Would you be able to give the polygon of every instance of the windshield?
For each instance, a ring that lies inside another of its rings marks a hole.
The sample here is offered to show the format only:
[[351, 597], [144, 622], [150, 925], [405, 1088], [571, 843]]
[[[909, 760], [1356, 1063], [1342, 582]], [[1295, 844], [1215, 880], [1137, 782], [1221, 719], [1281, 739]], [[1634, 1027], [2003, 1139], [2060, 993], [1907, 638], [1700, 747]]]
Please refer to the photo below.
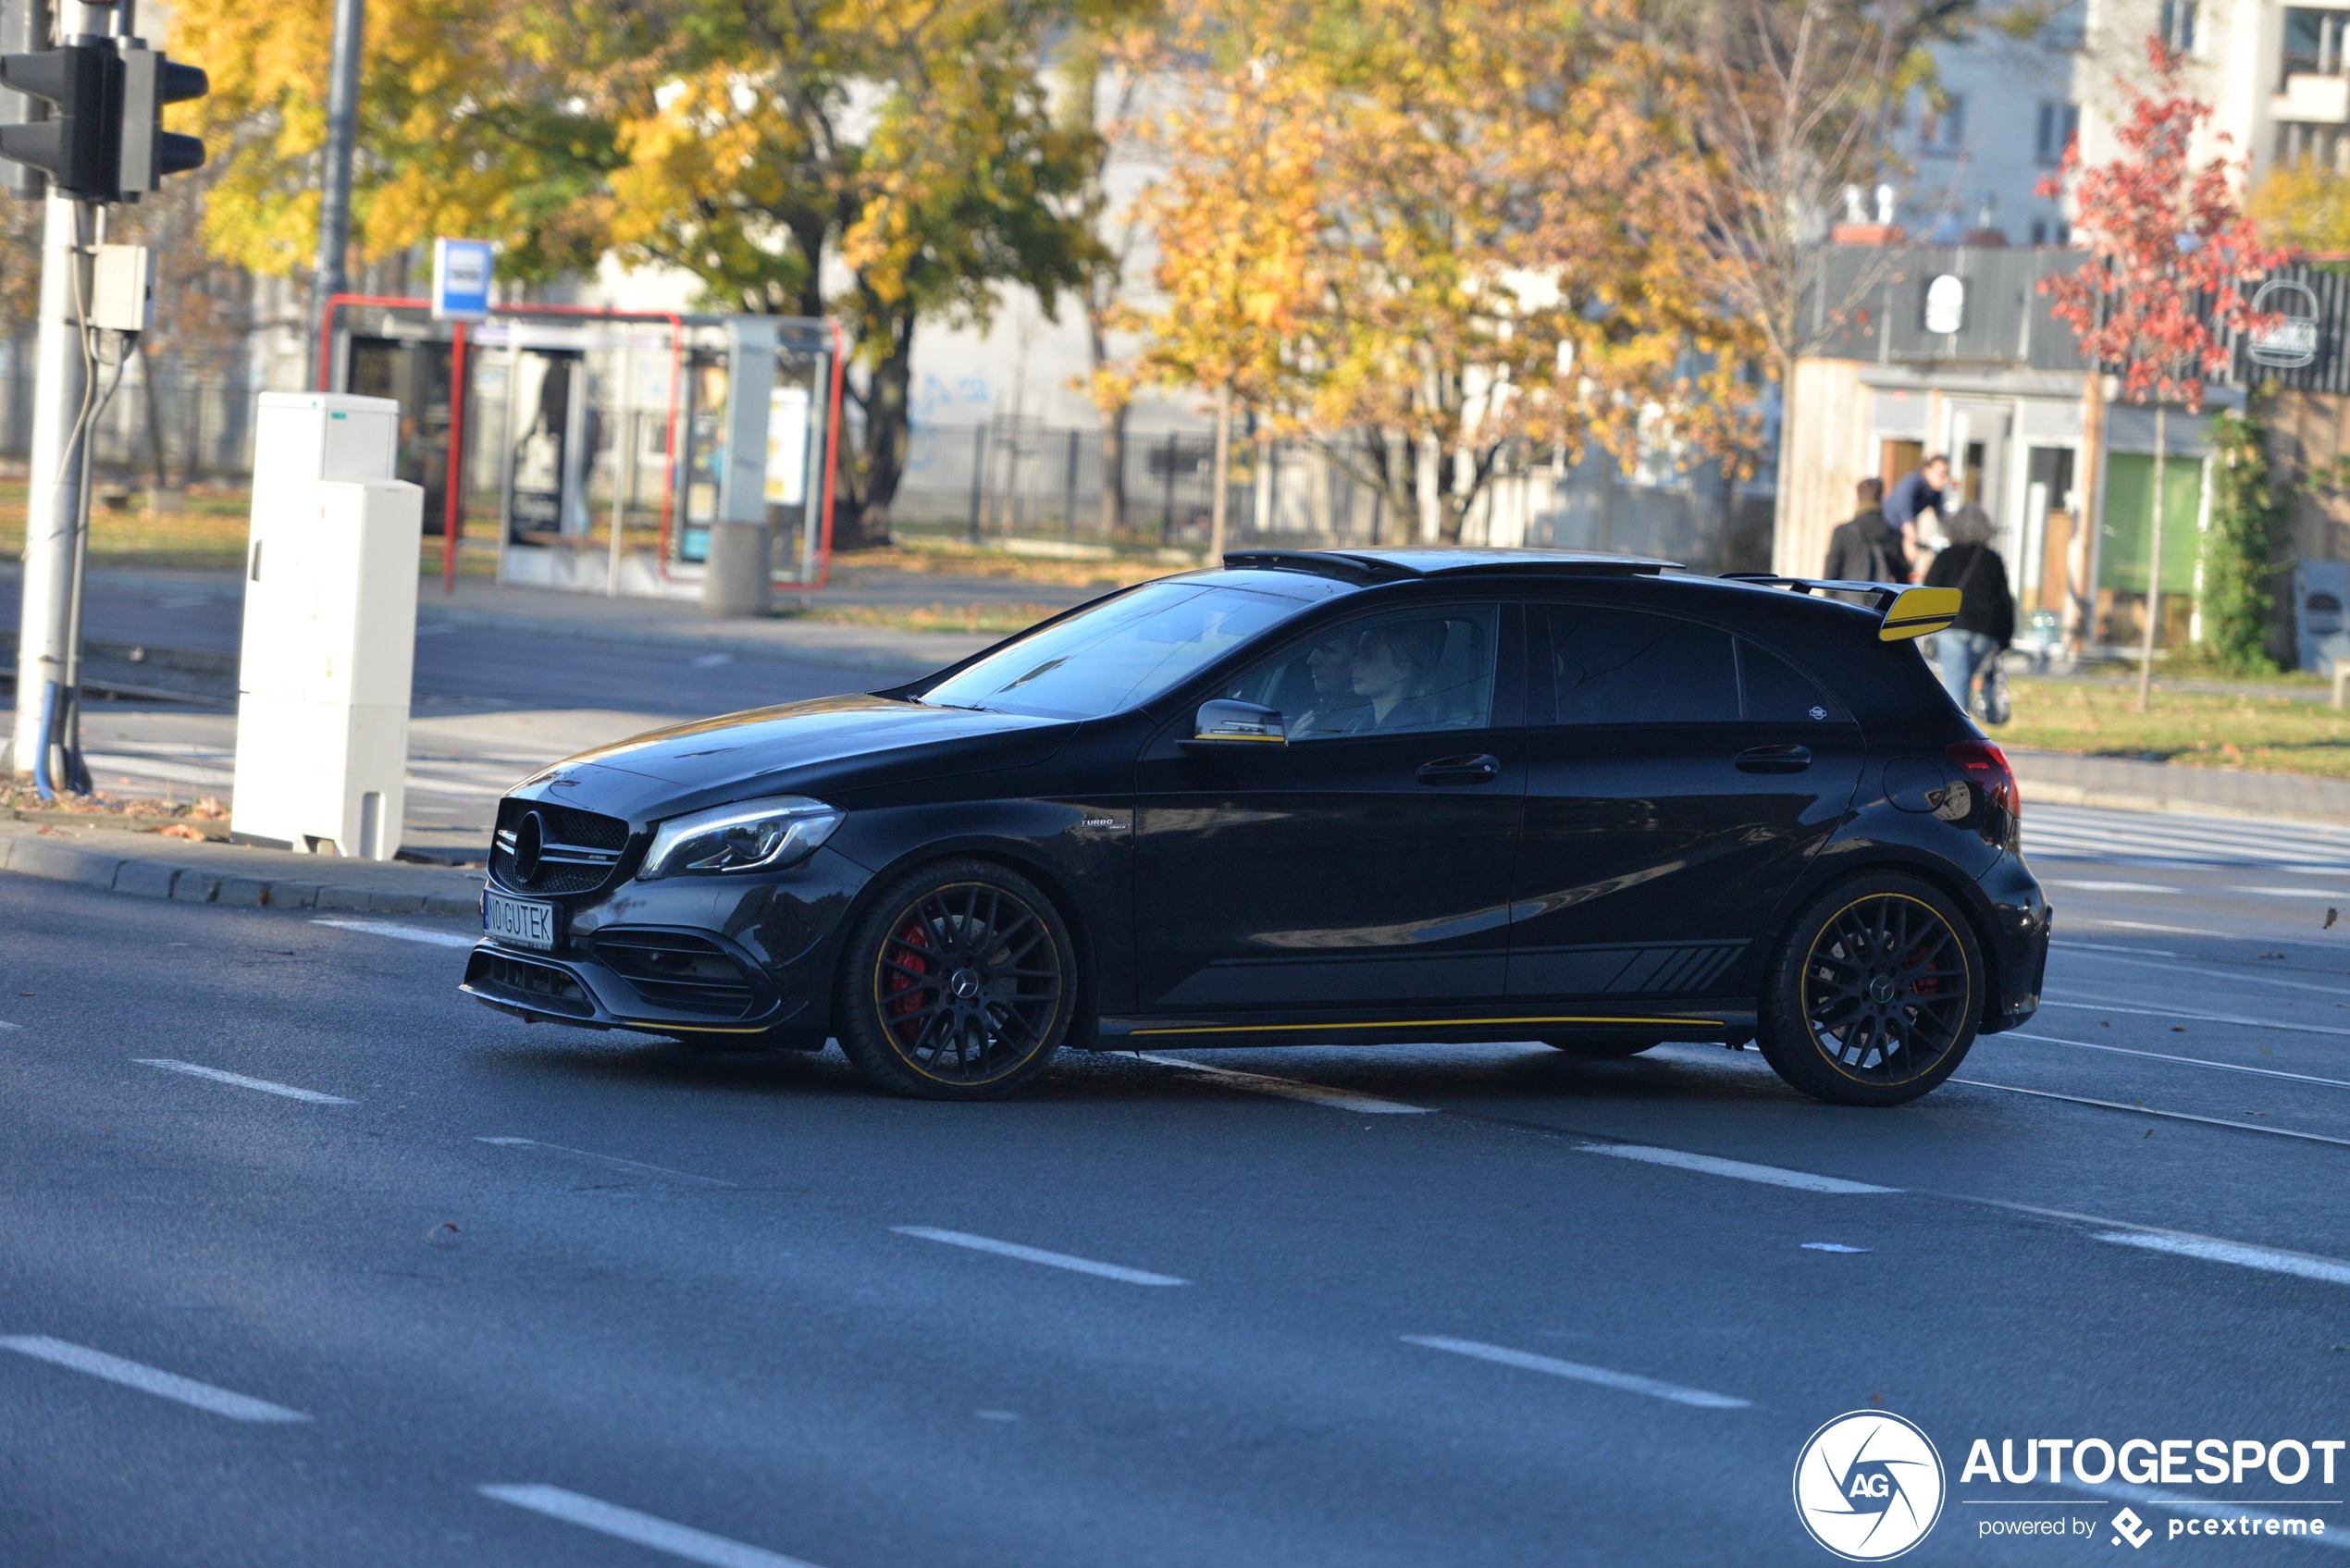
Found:
[[937, 684], [920, 699], [929, 705], [969, 708], [1055, 718], [1091, 719], [1117, 712], [1158, 697], [1212, 661], [1307, 608], [1300, 598], [1193, 578], [1175, 578], [1146, 584], [1006, 647]]

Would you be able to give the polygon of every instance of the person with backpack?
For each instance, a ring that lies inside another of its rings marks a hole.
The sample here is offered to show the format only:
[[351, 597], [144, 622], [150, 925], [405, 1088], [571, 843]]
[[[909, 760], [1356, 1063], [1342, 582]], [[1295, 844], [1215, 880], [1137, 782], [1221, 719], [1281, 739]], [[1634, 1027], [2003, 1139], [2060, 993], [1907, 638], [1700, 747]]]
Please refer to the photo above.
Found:
[[[1935, 654], [1943, 683], [1963, 712], [1974, 713], [1973, 688], [1976, 676], [1991, 667], [1985, 696], [1989, 698], [1997, 680], [1995, 657], [2011, 644], [2015, 627], [2015, 605], [2010, 590], [2006, 564], [1990, 541], [1993, 530], [1990, 519], [1979, 505], [1968, 504], [1951, 514], [1942, 525], [1948, 545], [1936, 555], [1926, 572], [1925, 586], [1960, 589], [1962, 601], [1951, 626], [1935, 636]], [[2003, 711], [1992, 716], [1992, 722], [2004, 722]], [[2004, 710], [2004, 698], [1987, 706]]]
[[1889, 524], [1883, 512], [1883, 481], [1872, 477], [1861, 479], [1856, 487], [1857, 514], [1833, 530], [1823, 574], [1828, 580], [1903, 583], [1912, 581], [1913, 567], [1899, 529]]

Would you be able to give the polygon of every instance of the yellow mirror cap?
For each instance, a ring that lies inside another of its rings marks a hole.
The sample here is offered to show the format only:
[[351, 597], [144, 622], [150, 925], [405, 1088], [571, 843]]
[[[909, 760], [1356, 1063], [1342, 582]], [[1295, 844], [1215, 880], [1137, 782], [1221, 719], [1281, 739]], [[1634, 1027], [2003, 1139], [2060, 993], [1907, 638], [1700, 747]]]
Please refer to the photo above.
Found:
[[1958, 613], [1962, 599], [1959, 588], [1914, 586], [1904, 589], [1888, 608], [1879, 635], [1882, 641], [1911, 639], [1948, 628]]

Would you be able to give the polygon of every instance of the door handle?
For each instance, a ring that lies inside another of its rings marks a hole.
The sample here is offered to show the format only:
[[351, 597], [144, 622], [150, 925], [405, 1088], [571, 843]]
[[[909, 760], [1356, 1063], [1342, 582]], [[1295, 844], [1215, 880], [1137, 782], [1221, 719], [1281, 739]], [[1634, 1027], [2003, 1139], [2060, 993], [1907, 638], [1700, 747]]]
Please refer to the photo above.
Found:
[[1429, 761], [1416, 771], [1418, 782], [1431, 784], [1471, 784], [1488, 782], [1499, 776], [1502, 764], [1497, 757], [1488, 754], [1477, 754], [1451, 757]]
[[1792, 773], [1803, 772], [1812, 764], [1812, 755], [1809, 748], [1800, 744], [1754, 746], [1736, 755], [1735, 764], [1740, 771], [1758, 773]]

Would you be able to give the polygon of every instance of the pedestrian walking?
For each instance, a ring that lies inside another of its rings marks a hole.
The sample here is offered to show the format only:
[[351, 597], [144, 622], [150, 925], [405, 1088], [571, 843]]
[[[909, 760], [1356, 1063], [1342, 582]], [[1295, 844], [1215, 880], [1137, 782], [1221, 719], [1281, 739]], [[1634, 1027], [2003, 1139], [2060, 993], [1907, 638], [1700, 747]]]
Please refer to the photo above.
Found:
[[1857, 514], [1833, 530], [1823, 574], [1829, 580], [1893, 583], [1907, 583], [1912, 581], [1912, 562], [1903, 545], [1899, 530], [1888, 523], [1883, 510], [1884, 488], [1881, 480], [1872, 477], [1861, 480], [1856, 488]]
[[1948, 545], [1935, 557], [1924, 576], [1927, 586], [1959, 588], [1962, 599], [1950, 627], [1936, 636], [1936, 658], [1944, 685], [1963, 711], [1975, 712], [1973, 699], [1975, 678], [2012, 642], [2016, 614], [2005, 563], [1990, 541], [1993, 530], [1989, 516], [1977, 505], [1961, 506], [1943, 523]]
[[1930, 511], [1939, 524], [1945, 517], [1945, 492], [1950, 473], [1948, 459], [1938, 454], [1929, 455], [1917, 470], [1899, 478], [1884, 502], [1883, 513], [1886, 524], [1900, 531], [1906, 553], [1912, 565], [1919, 560], [1922, 542], [1920, 518]]

